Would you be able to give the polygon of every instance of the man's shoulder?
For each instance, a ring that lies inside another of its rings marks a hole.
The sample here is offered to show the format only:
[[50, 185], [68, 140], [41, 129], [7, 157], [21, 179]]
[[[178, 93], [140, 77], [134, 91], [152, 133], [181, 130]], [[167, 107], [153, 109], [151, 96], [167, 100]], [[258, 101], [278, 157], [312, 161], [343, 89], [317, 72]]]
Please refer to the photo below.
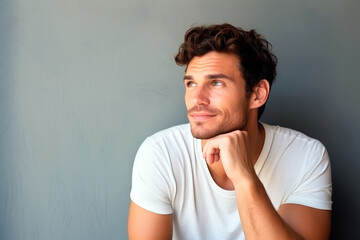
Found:
[[324, 148], [323, 144], [317, 139], [310, 136], [304, 133], [294, 129], [277, 125], [273, 125], [267, 124], [262, 123], [267, 132], [271, 133], [272, 137], [273, 137], [273, 141], [277, 142], [281, 142], [285, 144], [299, 145], [299, 144], [304, 146], [307, 145], [316, 146], [322, 148]]
[[165, 157], [171, 161], [179, 161], [180, 156], [184, 156], [184, 153], [189, 152], [189, 149], [194, 149], [194, 141], [189, 124], [182, 124], [165, 129], [161, 130], [146, 138], [139, 148], [137, 155], [147, 158], [151, 155], [156, 156], [157, 161], [163, 161], [159, 160]]
[[186, 124], [184, 124], [178, 125], [161, 130], [155, 133], [148, 137], [149, 140], [157, 141], [168, 140], [172, 138], [185, 138], [192, 137], [191, 133], [190, 124], [188, 123]]

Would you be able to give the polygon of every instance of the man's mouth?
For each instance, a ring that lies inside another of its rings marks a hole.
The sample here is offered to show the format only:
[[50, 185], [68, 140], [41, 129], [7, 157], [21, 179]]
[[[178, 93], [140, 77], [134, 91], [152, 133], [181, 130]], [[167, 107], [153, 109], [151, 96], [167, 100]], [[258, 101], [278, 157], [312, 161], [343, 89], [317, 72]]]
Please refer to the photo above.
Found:
[[189, 114], [189, 117], [196, 121], [205, 121], [216, 116], [217, 115], [213, 113], [201, 112], [193, 112]]
[[199, 105], [201, 106], [195, 106], [192, 108], [188, 110], [188, 114], [189, 120], [191, 119], [195, 121], [206, 121], [210, 119], [215, 117], [221, 113], [218, 109], [209, 107], [207, 106], [203, 106]]

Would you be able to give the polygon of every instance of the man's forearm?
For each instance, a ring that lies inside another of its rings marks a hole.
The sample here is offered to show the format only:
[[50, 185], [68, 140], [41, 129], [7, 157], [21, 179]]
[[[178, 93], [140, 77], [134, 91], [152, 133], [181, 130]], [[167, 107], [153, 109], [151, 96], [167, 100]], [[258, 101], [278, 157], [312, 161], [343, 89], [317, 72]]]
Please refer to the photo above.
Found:
[[260, 180], [256, 176], [252, 180], [240, 181], [234, 183], [236, 193], [238, 209], [243, 229], [246, 239], [303, 239], [300, 235], [295, 232], [281, 217], [274, 208]]

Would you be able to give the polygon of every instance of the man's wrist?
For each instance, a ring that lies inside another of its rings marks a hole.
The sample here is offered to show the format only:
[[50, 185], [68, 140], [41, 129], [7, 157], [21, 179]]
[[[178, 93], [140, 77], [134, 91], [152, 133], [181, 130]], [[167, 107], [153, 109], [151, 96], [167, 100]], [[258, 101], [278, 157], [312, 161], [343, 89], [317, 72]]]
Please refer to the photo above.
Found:
[[247, 176], [240, 177], [236, 179], [232, 180], [234, 185], [235, 191], [248, 192], [255, 192], [259, 190], [257, 189], [263, 188], [263, 186], [260, 180], [257, 176], [257, 175], [248, 174]]

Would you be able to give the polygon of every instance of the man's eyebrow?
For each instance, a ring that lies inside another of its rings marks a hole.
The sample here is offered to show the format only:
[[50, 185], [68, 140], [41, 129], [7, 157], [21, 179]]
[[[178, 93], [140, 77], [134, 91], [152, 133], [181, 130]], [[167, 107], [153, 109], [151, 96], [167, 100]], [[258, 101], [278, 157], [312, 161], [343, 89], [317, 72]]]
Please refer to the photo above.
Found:
[[224, 74], [220, 73], [216, 74], [209, 74], [204, 77], [207, 79], [227, 79], [233, 81], [233, 78], [230, 77]]
[[[227, 79], [233, 81], [234, 81], [234, 79], [230, 77], [220, 73], [216, 74], [209, 74], [205, 75], [205, 78], [210, 80], [213, 79]], [[183, 79], [184, 81], [187, 80], [192, 80], [194, 79], [193, 76], [189, 75], [185, 75]]]
[[186, 80], [193, 80], [193, 77], [190, 75], [185, 75], [183, 78], [184, 82]]

